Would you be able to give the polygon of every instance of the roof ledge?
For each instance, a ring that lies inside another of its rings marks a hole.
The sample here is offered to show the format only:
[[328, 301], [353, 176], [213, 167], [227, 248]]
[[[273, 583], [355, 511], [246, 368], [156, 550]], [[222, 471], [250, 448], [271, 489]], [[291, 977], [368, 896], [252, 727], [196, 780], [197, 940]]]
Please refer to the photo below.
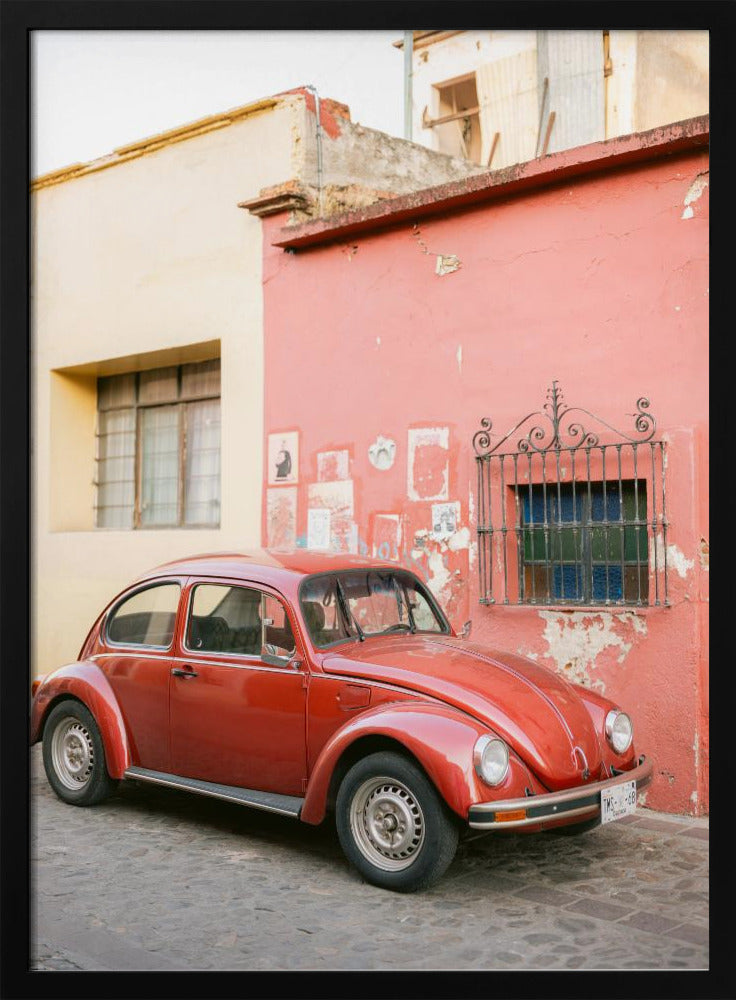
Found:
[[392, 198], [367, 207], [283, 228], [272, 245], [284, 249], [300, 249], [327, 243], [359, 233], [388, 227], [404, 221], [438, 214], [490, 200], [510, 197], [527, 190], [556, 184], [576, 176], [589, 175], [709, 146], [709, 116], [705, 115], [650, 130], [569, 149], [498, 170], [482, 172], [462, 179]]
[[306, 210], [309, 202], [305, 191], [297, 181], [292, 179], [281, 184], [261, 189], [257, 197], [238, 203], [238, 207], [245, 209], [252, 214], [259, 217], [263, 217], [291, 210], [298, 209]]

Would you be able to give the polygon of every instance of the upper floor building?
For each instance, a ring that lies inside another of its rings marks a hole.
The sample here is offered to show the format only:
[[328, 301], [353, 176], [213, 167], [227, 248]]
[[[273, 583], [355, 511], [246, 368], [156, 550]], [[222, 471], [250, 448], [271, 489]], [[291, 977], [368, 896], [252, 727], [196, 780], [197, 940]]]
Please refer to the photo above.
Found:
[[603, 30], [435, 31], [413, 32], [412, 85], [412, 139], [431, 149], [463, 157], [486, 168], [497, 169], [561, 150], [650, 129], [709, 113], [709, 36], [707, 31]]

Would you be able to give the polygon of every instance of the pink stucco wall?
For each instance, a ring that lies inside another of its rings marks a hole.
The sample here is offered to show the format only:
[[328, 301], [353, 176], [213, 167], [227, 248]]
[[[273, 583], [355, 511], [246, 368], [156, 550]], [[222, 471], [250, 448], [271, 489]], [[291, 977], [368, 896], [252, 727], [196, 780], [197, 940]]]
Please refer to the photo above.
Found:
[[[272, 244], [283, 239], [284, 214], [264, 220], [266, 435], [299, 443], [292, 484], [264, 486], [264, 535], [266, 544], [308, 544], [308, 507], [330, 508], [334, 545], [400, 559], [428, 579], [456, 624], [472, 617], [475, 640], [525, 653], [570, 677], [591, 685], [625, 707], [634, 717], [638, 748], [655, 757], [655, 778], [645, 804], [663, 810], [699, 814], [708, 810], [707, 602], [708, 598], [707, 456], [708, 202], [707, 146], [556, 181], [553, 169], [543, 186], [423, 218], [404, 218], [387, 228], [362, 231], [290, 253]], [[667, 448], [669, 607], [575, 609], [479, 606], [476, 539], [476, 469], [471, 441], [482, 416], [492, 417], [494, 431], [506, 432], [528, 411], [541, 407], [553, 378], [559, 381], [567, 404], [585, 407], [615, 426], [627, 430], [639, 396], [646, 395]], [[432, 497], [442, 492], [447, 473], [446, 500], [460, 503], [457, 531], [448, 540], [431, 539]], [[393, 465], [382, 470], [370, 463], [369, 449], [381, 435], [395, 444]], [[438, 276], [435, 255], [457, 255], [460, 269]]]

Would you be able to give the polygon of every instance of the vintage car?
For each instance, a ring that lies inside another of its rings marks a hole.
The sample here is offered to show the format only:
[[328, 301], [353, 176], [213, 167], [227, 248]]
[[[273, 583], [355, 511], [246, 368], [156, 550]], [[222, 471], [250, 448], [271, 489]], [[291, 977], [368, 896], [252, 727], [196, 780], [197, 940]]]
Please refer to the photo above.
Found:
[[461, 831], [538, 831], [554, 827], [577, 833], [635, 810], [638, 790], [651, 781], [652, 763], [633, 751], [631, 718], [606, 699], [525, 658], [476, 645], [453, 629], [428, 588], [413, 573], [390, 561], [301, 551], [197, 556], [164, 565], [142, 576], [111, 602], [89, 632], [77, 660], [33, 683], [31, 742], [42, 740], [45, 770], [54, 792], [68, 804], [93, 805], [111, 793], [120, 779], [134, 779], [210, 796], [318, 824], [332, 811], [345, 854], [367, 881], [389, 889], [411, 892], [435, 882], [452, 861]]

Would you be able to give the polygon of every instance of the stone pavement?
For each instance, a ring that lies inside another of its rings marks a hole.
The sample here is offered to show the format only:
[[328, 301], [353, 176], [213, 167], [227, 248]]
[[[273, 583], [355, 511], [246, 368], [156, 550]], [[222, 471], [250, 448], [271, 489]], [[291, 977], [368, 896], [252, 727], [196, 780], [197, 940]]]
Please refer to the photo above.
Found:
[[434, 970], [708, 969], [708, 821], [638, 810], [636, 815], [573, 838], [548, 834], [487, 836], [461, 843], [456, 859], [440, 882], [423, 894], [399, 895], [367, 885], [345, 862], [331, 821], [316, 829], [281, 817], [177, 791], [128, 782], [106, 803], [86, 809], [67, 806], [55, 797], [44, 777], [40, 746], [32, 747], [32, 869], [36, 928], [32, 942], [33, 970]]

